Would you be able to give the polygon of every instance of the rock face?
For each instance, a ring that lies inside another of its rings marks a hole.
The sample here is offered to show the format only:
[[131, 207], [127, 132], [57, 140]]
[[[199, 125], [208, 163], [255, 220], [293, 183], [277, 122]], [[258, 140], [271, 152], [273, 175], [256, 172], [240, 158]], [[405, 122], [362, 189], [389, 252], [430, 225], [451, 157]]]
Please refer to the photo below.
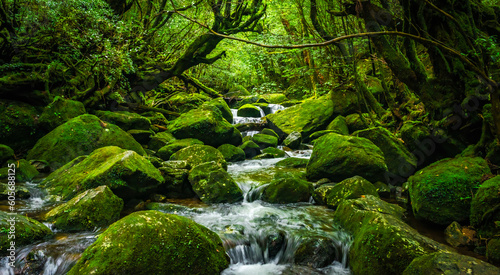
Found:
[[310, 198], [313, 191], [312, 185], [308, 182], [294, 177], [285, 177], [283, 178], [274, 179], [269, 185], [264, 188], [262, 195], [262, 200], [267, 202], [284, 204], [287, 203], [308, 202]]
[[217, 108], [203, 107], [195, 109], [183, 114], [168, 126], [168, 130], [172, 133], [174, 137], [178, 139], [195, 138], [201, 140], [204, 144], [216, 147], [226, 143], [232, 144], [234, 142], [233, 135], [235, 129], [228, 121], [224, 119], [220, 111]]
[[461, 157], [462, 158], [444, 159], [434, 163], [417, 172], [408, 179], [409, 187], [409, 191], [413, 212], [416, 218], [427, 220], [442, 225], [448, 225], [454, 221], [461, 223], [469, 221], [471, 203], [472, 197], [481, 184], [483, 175], [492, 174], [485, 160], [481, 158], [477, 158]]
[[188, 139], [175, 140], [160, 148], [157, 153], [157, 156], [164, 160], [169, 160], [172, 155], [178, 151], [184, 148], [194, 145], [203, 145], [205, 144], [201, 141], [197, 139], [192, 138], [188, 138]]
[[372, 195], [376, 197], [380, 197], [379, 196], [376, 189], [374, 185], [365, 179], [359, 176], [357, 176], [344, 180], [339, 183], [334, 185], [323, 193], [322, 194], [320, 186], [317, 193], [315, 189], [315, 195], [321, 199], [318, 201], [323, 201], [328, 207], [335, 209], [343, 201], [349, 199], [354, 199], [359, 198], [364, 195]]
[[10, 223], [11, 219], [15, 219], [15, 246], [16, 248], [33, 243], [34, 242], [42, 239], [48, 235], [52, 234], [51, 230], [43, 224], [35, 220], [22, 215], [14, 214], [7, 213], [3, 211], [0, 211], [0, 231], [3, 234], [0, 234], [0, 256], [7, 256], [9, 252], [6, 250], [10, 248], [10, 242], [13, 240], [8, 238], [8, 233], [10, 229], [11, 225]]
[[369, 140], [362, 138], [339, 135], [340, 134], [330, 133], [319, 138], [316, 142], [310, 159], [308, 163], [306, 173], [308, 180], [315, 181], [323, 178], [327, 178], [334, 182], [339, 182], [343, 180], [357, 175], [375, 181], [385, 181], [384, 174], [387, 170], [382, 151]]
[[171, 214], [165, 214], [158, 211], [139, 211], [131, 214], [113, 224], [89, 247], [85, 251], [74, 267], [69, 271], [67, 275], [92, 274], [217, 274], [229, 266], [229, 258], [225, 252], [220, 239], [215, 233], [189, 219]]
[[471, 202], [471, 209], [470, 222], [479, 232], [483, 236], [490, 237], [499, 233], [500, 229], [493, 223], [500, 220], [500, 197], [499, 193], [500, 189], [500, 175], [483, 182], [475, 194]]
[[274, 114], [267, 115], [266, 117], [272, 129], [274, 130], [283, 138], [295, 131], [301, 133], [301, 137], [307, 137], [314, 132], [325, 128], [333, 118], [334, 114], [333, 102], [328, 97], [322, 97], [322, 98], [305, 101], [304, 103], [290, 107]]
[[246, 156], [244, 151], [240, 148], [230, 144], [223, 144], [217, 148], [222, 154], [227, 162], [232, 162], [241, 161], [245, 160]]
[[120, 213], [123, 207], [123, 200], [118, 197], [110, 190], [108, 186], [103, 185], [94, 189], [90, 189], [79, 194], [69, 201], [56, 207], [47, 213], [43, 219], [54, 224], [55, 228], [66, 231], [74, 231], [93, 230], [94, 228], [107, 226], [119, 219]]
[[118, 111], [114, 112], [110, 111], [96, 111], [96, 115], [102, 120], [116, 125], [125, 131], [133, 129], [144, 130], [149, 130], [151, 126], [151, 122], [149, 119], [138, 114], [124, 111]]
[[125, 199], [146, 197], [151, 193], [155, 191], [164, 180], [159, 171], [146, 159], [133, 151], [125, 150], [115, 146], [108, 146], [96, 150], [88, 156], [79, 157], [60, 168], [48, 176], [43, 183], [44, 187], [48, 188], [49, 193], [64, 200], [72, 198], [78, 193], [85, 190], [95, 188], [102, 185], [106, 185], [119, 197]]
[[31, 151], [27, 155], [27, 160], [43, 160], [48, 161], [52, 169], [57, 169], [75, 158], [84, 155], [88, 155], [96, 149], [107, 146], [118, 146], [124, 149], [132, 150], [141, 155], [145, 155], [145, 151], [138, 142], [134, 140], [132, 136], [113, 124], [104, 122], [94, 115], [81, 115], [61, 125], [39, 140]]
[[350, 249], [349, 256], [350, 264], [353, 274], [401, 274], [414, 259], [425, 254], [449, 249], [447, 247], [419, 234], [417, 231], [401, 220], [405, 209], [395, 205], [390, 204], [370, 195], [368, 195], [363, 198], [348, 200], [344, 200], [338, 207], [334, 214], [334, 220], [338, 221], [347, 230], [355, 237]]
[[42, 114], [39, 119], [40, 125], [48, 131], [50, 131], [59, 126], [63, 124], [73, 118], [74, 118], [87, 113], [82, 102], [65, 99], [56, 95], [52, 103], [45, 107]]
[[355, 132], [351, 135], [369, 139], [371, 141], [382, 150], [389, 172], [402, 177], [408, 177], [415, 171], [417, 164], [417, 160], [415, 156], [411, 154], [399, 140], [390, 132], [386, 129], [381, 127], [375, 127]]
[[193, 190], [203, 202], [210, 203], [230, 203], [242, 200], [243, 198], [243, 193], [232, 177], [219, 165], [215, 162], [212, 161], [195, 166], [189, 173], [188, 179], [192, 186]]
[[238, 109], [237, 114], [238, 116], [243, 117], [257, 117], [257, 118], [261, 117], [261, 109], [251, 104], [245, 104]]
[[188, 165], [193, 168], [198, 165], [207, 162], [214, 161], [224, 169], [227, 170], [227, 163], [222, 153], [213, 147], [206, 145], [193, 145], [182, 149], [173, 154], [170, 158], [170, 160], [186, 160]]

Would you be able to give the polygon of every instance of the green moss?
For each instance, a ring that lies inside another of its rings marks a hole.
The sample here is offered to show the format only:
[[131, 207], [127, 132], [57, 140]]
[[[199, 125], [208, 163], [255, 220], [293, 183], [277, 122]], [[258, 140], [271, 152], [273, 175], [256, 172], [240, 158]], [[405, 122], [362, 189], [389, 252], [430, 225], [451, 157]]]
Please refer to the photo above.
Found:
[[[15, 164], [15, 174], [16, 182], [23, 182], [30, 181], [39, 174], [38, 170], [32, 165], [27, 161], [24, 159], [20, 159], [22, 160], [11, 160], [7, 162]], [[0, 179], [7, 179], [9, 172], [9, 168], [7, 167], [2, 167], [4, 168], [0, 168]]]
[[27, 160], [45, 160], [49, 162], [52, 168], [57, 169], [78, 156], [86, 155], [94, 151], [95, 149], [107, 146], [118, 146], [124, 149], [132, 150], [141, 155], [145, 155], [144, 149], [127, 133], [122, 130], [117, 126], [109, 123], [105, 123], [95, 116], [91, 115], [82, 115], [70, 120], [52, 131], [39, 140], [31, 151], [27, 155]]
[[489, 262], [494, 264], [497, 265], [500, 263], [500, 239], [496, 238], [488, 241], [486, 251], [486, 256]]
[[190, 167], [194, 167], [200, 164], [207, 162], [214, 161], [226, 170], [227, 170], [227, 163], [222, 153], [213, 147], [206, 145], [193, 145], [182, 149], [173, 154], [170, 158], [170, 160], [186, 160]]
[[113, 224], [89, 247], [85, 251], [75, 266], [69, 271], [67, 275], [82, 274], [210, 274], [218, 274], [229, 266], [229, 258], [225, 252], [220, 239], [215, 233], [187, 218], [155, 211], [141, 211], [129, 215]]
[[149, 149], [156, 151], [165, 146], [176, 139], [171, 133], [167, 132], [162, 132], [155, 134], [151, 139], [148, 145]]
[[0, 164], [4, 164], [7, 160], [12, 159], [14, 156], [14, 150], [12, 149], [8, 146], [3, 144], [0, 144]]
[[237, 114], [238, 116], [243, 117], [261, 117], [261, 115], [260, 108], [257, 107], [251, 104], [245, 104], [238, 109]]
[[273, 180], [269, 185], [264, 188], [262, 195], [262, 200], [267, 202], [274, 203], [278, 203], [282, 204], [287, 203], [308, 202], [310, 198], [313, 191], [313, 187], [309, 182], [293, 177], [286, 177]]
[[266, 154], [270, 154], [275, 158], [280, 158], [285, 157], [286, 153], [282, 150], [273, 147], [269, 147], [262, 150], [262, 152]]
[[346, 123], [348, 127], [348, 128], [351, 133], [356, 131], [365, 129], [369, 127], [370, 127], [371, 121], [368, 114], [362, 114], [363, 116], [362, 118], [361, 115], [356, 113], [357, 114], [353, 114], [346, 116]]
[[262, 97], [263, 98], [269, 103], [274, 104], [279, 104], [284, 102], [288, 100], [288, 98], [283, 94], [277, 93], [273, 93], [275, 94], [263, 94]]
[[184, 92], [176, 93], [168, 98], [168, 108], [174, 111], [182, 113], [187, 112], [200, 106], [205, 102], [210, 100], [210, 98], [206, 96], [196, 93], [189, 94]]
[[43, 112], [39, 119], [39, 124], [43, 127], [48, 131], [50, 131], [63, 124], [73, 118], [74, 118], [87, 113], [82, 102], [65, 99], [61, 97], [56, 96], [52, 102], [44, 108]]
[[273, 130], [268, 128], [266, 128], [262, 130], [261, 133], [262, 134], [274, 136], [277, 138], [279, 138], [278, 134]]
[[359, 198], [364, 195], [371, 195], [377, 197], [379, 197], [376, 189], [374, 185], [365, 179], [358, 176], [357, 176], [344, 180], [328, 189], [324, 194], [323, 200], [329, 208], [335, 209], [342, 201], [350, 199], [355, 199]]
[[[28, 189], [26, 187], [18, 185], [16, 185], [15, 188], [16, 195], [16, 199], [26, 199], [30, 197], [30, 193]], [[0, 183], [0, 200], [7, 200], [9, 196], [9, 192], [13, 191], [9, 189], [9, 185], [8, 184]]]
[[100, 227], [104, 227], [118, 220], [123, 206], [123, 200], [114, 195], [108, 186], [103, 185], [94, 189], [90, 189], [79, 194], [69, 201], [54, 208], [44, 215], [44, 219], [48, 222], [53, 223], [55, 228], [66, 231], [75, 231], [92, 230]]
[[246, 158], [249, 159], [250, 159], [257, 155], [261, 153], [259, 145], [258, 145], [254, 142], [251, 140], [247, 140], [249, 141], [245, 141], [243, 144], [239, 146], [245, 153]]
[[307, 159], [301, 158], [289, 157], [276, 163], [276, 167], [295, 168], [304, 168], [308, 165], [306, 164], [310, 161]]
[[210, 101], [205, 103], [205, 104], [209, 105], [214, 106], [219, 109], [223, 117], [230, 123], [234, 122], [233, 121], [233, 115], [229, 107], [224, 99], [219, 97], [220, 98], [216, 98]]
[[125, 111], [114, 111], [116, 112], [108, 111], [97, 111], [96, 114], [101, 120], [114, 124], [121, 128], [122, 130], [127, 131], [132, 129], [147, 130], [151, 129], [151, 122], [149, 119], [138, 114]]
[[483, 182], [473, 197], [471, 202], [470, 221], [471, 225], [476, 228], [482, 237], [491, 237], [500, 232], [500, 229], [496, 227], [494, 222], [500, 220], [500, 198], [499, 194], [500, 190], [500, 175]]
[[430, 275], [453, 274], [500, 274], [500, 269], [492, 265], [472, 257], [455, 253], [442, 251], [423, 255], [413, 260], [409, 266], [404, 270], [403, 275]]
[[187, 139], [175, 140], [160, 148], [157, 153], [157, 156], [164, 160], [169, 160], [172, 155], [178, 151], [189, 146], [198, 144], [199, 145], [204, 145], [204, 143], [197, 139], [189, 138]]
[[287, 136], [283, 142], [283, 145], [291, 149], [297, 149], [299, 148], [301, 143], [302, 143], [302, 136], [299, 132], [295, 131], [294, 131]]
[[273, 136], [262, 134], [254, 134], [256, 135], [252, 136], [252, 141], [260, 147], [260, 149], [263, 149], [269, 147], [276, 147], [278, 144], [278, 138], [277, 138]]
[[227, 162], [232, 162], [241, 161], [245, 160], [245, 152], [240, 148], [230, 144], [223, 144], [217, 148], [221, 153], [226, 161]]

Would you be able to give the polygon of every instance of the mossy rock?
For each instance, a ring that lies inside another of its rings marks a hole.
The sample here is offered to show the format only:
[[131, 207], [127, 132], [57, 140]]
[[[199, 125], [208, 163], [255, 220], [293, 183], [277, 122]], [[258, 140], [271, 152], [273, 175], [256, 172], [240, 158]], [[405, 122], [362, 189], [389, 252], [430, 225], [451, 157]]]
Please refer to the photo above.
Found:
[[278, 138], [277, 138], [273, 136], [262, 134], [256, 134], [252, 136], [252, 141], [259, 146], [260, 149], [264, 149], [270, 147], [276, 147], [278, 144]]
[[240, 148], [230, 144], [223, 144], [217, 148], [222, 154], [223, 155], [226, 162], [234, 162], [246, 160], [245, 159], [246, 156], [244, 150]]
[[[176, 93], [168, 98], [168, 102], [165, 107], [176, 112], [183, 113], [187, 112], [200, 106], [205, 102], [210, 101], [210, 97], [197, 93], [192, 93], [180, 92]], [[158, 107], [162, 107], [161, 105]]]
[[269, 147], [264, 149], [261, 151], [265, 154], [270, 154], [274, 157], [272, 158], [280, 158], [285, 157], [286, 153], [282, 150], [273, 147]]
[[[48, 227], [41, 223], [31, 218], [21, 215], [8, 213], [0, 210], [0, 256], [7, 256], [9, 253], [8, 249], [11, 247], [10, 242], [14, 240], [16, 249], [22, 246], [34, 243], [36, 241], [43, 239], [48, 236], [52, 235], [52, 231]], [[9, 233], [11, 228], [11, 224], [10, 224], [13, 219], [15, 220], [15, 233]], [[8, 239], [9, 235], [15, 235], [15, 239]]]
[[44, 220], [48, 222], [53, 223], [55, 228], [65, 231], [74, 231], [95, 230], [93, 229], [107, 226], [119, 219], [121, 210], [123, 209], [123, 200], [115, 195], [108, 186], [104, 185], [96, 188], [87, 190], [79, 194], [67, 202], [54, 208], [44, 215]]
[[368, 129], [357, 131], [351, 135], [366, 138], [373, 142], [376, 146], [380, 148], [384, 154], [385, 162], [390, 173], [394, 174], [400, 177], [407, 178], [415, 171], [417, 164], [417, 160], [415, 156], [409, 152], [403, 144], [390, 132], [386, 129], [381, 127], [374, 127]]
[[89, 247], [85, 251], [74, 267], [67, 273], [68, 275], [85, 274], [174, 274], [218, 274], [229, 266], [229, 258], [226, 254], [219, 236], [203, 226], [187, 218], [155, 211], [142, 211], [133, 213], [114, 223], [105, 231], [99, 235], [98, 239]]
[[229, 97], [236, 97], [249, 96], [250, 94], [250, 93], [244, 86], [240, 85], [235, 85], [237, 86], [232, 87], [225, 95]]
[[314, 132], [323, 129], [332, 119], [334, 115], [333, 102], [327, 97], [324, 97], [316, 99], [308, 100], [301, 104], [296, 105], [276, 113], [267, 115], [266, 117], [271, 129], [280, 135], [280, 138], [284, 138], [291, 133], [295, 131], [301, 133], [301, 137], [307, 137]]
[[235, 126], [234, 129], [232, 136], [231, 135], [231, 139], [230, 137], [228, 145], [229, 144], [237, 146], [241, 145], [243, 141], [243, 138], [241, 133]]
[[251, 104], [245, 104], [238, 109], [237, 114], [240, 117], [257, 117], [257, 118], [261, 117], [261, 109]]
[[160, 186], [159, 192], [166, 195], [169, 198], [192, 198], [196, 196], [192, 189], [191, 185], [188, 180], [189, 171], [191, 167], [187, 161], [181, 160], [183, 161], [167, 161], [162, 163], [162, 167], [159, 168], [166, 182]]
[[416, 121], [405, 121], [400, 129], [401, 137], [405, 144], [409, 149], [411, 151], [418, 149], [418, 142], [422, 141], [425, 139], [431, 138], [431, 134], [429, 130], [422, 122]]
[[269, 153], [263, 153], [261, 154], [260, 154], [252, 158], [253, 160], [268, 159], [275, 158], [275, 156], [273, 154]]
[[229, 123], [233, 123], [233, 115], [231, 111], [231, 110], [226, 102], [223, 98], [219, 97], [220, 98], [216, 98], [204, 104], [214, 106], [219, 109], [222, 115]]
[[346, 118], [343, 116], [340, 115], [336, 117], [335, 118], [326, 128], [326, 130], [331, 130], [339, 134], [343, 135], [347, 135], [349, 134], [349, 130], [347, 125]]
[[[22, 160], [11, 160], [6, 163], [13, 164], [15, 164], [15, 176], [16, 182], [23, 182], [30, 181], [34, 178], [39, 174], [39, 171], [32, 165], [27, 161], [24, 159], [20, 159]], [[5, 166], [7, 167], [0, 168], [0, 179], [7, 179], [9, 174], [9, 167]]]
[[472, 198], [470, 212], [470, 222], [472, 226], [474, 226], [483, 237], [491, 237], [499, 233], [500, 233], [500, 229], [495, 225], [494, 221], [500, 221], [500, 175], [483, 182]]
[[169, 122], [165, 115], [159, 112], [158, 112], [148, 111], [150, 112], [141, 113], [141, 117], [142, 116], [150, 120], [151, 124], [156, 125], [164, 126], [164, 127], [168, 126]]
[[387, 203], [374, 196], [368, 195], [362, 198], [349, 200], [345, 200], [339, 205], [334, 213], [334, 220], [338, 222], [342, 227], [350, 232], [354, 237], [349, 253], [349, 260], [351, 269], [354, 274], [401, 274], [414, 259], [420, 256], [430, 253], [444, 250], [448, 250], [447, 246], [441, 244], [435, 241], [421, 235], [414, 229], [400, 219], [404, 213], [404, 209], [398, 206]]
[[127, 131], [137, 142], [143, 145], [144, 145], [148, 144], [151, 140], [152, 135], [154, 135], [154, 132], [151, 130], [143, 130], [133, 129]]
[[314, 133], [310, 135], [308, 139], [314, 144], [315, 140], [327, 134], [332, 133], [337, 133], [336, 131], [332, 130], [323, 130], [315, 132]]
[[422, 219], [443, 225], [448, 225], [454, 221], [461, 223], [468, 222], [470, 214], [471, 202], [472, 198], [481, 184], [483, 176], [492, 174], [485, 160], [481, 158], [477, 158], [461, 157], [462, 158], [444, 159], [434, 163], [420, 170], [408, 179], [409, 187], [409, 191], [413, 212], [416, 218]]
[[316, 188], [313, 193], [312, 196], [316, 204], [323, 205], [327, 205], [326, 196], [326, 194], [337, 184], [335, 183], [325, 183]]
[[486, 256], [489, 262], [496, 265], [500, 264], [500, 239], [496, 238], [495, 238], [488, 241], [486, 249]]
[[22, 151], [31, 148], [41, 136], [42, 136], [47, 132], [40, 130], [37, 126], [37, 122], [36, 118], [42, 113], [39, 109], [26, 103], [6, 100], [0, 100], [0, 119], [1, 123], [0, 130], [0, 144], [5, 144], [12, 148], [15, 151]]
[[79, 157], [70, 162], [49, 175], [42, 184], [48, 191], [52, 195], [57, 196], [64, 200], [72, 198], [79, 192], [97, 187], [102, 185], [106, 185], [119, 197], [123, 199], [140, 198], [144, 198], [155, 191], [164, 180], [159, 170], [152, 165], [149, 161], [135, 152], [130, 150], [126, 150], [115, 146], [108, 146], [96, 150], [88, 156]]
[[227, 163], [224, 157], [220, 151], [213, 147], [206, 145], [193, 145], [182, 149], [173, 154], [170, 158], [170, 160], [186, 160], [189, 165], [193, 168], [198, 165], [207, 162], [214, 161], [218, 164], [225, 170], [227, 170]]
[[274, 93], [272, 94], [263, 94], [262, 97], [263, 98], [269, 103], [272, 104], [279, 104], [289, 100], [288, 99], [284, 94], [278, 93]]
[[175, 140], [169, 143], [158, 150], [157, 155], [159, 157], [164, 160], [169, 160], [172, 155], [178, 151], [184, 148], [194, 145], [203, 145], [205, 144], [201, 141], [197, 139], [191, 138], [187, 138], [189, 139], [185, 139]]
[[242, 145], [238, 146], [245, 152], [246, 159], [250, 159], [256, 156], [257, 155], [261, 154], [261, 151], [259, 145], [258, 145], [254, 142], [251, 140], [247, 140], [249, 141], [245, 141]]
[[357, 114], [353, 114], [346, 116], [346, 123], [350, 132], [352, 133], [356, 131], [365, 129], [370, 127], [371, 125], [371, 119], [369, 119], [369, 115], [367, 114], [362, 114], [362, 117], [361, 115], [356, 113]]
[[261, 133], [262, 134], [274, 136], [277, 138], [279, 138], [279, 136], [274, 130], [267, 128], [266, 128], [262, 130]]
[[309, 202], [311, 196], [313, 191], [312, 185], [308, 182], [304, 180], [295, 177], [289, 176], [291, 177], [286, 177], [275, 179], [267, 186], [264, 189], [262, 195], [262, 200], [271, 203], [285, 204], [288, 203]]
[[167, 132], [161, 132], [159, 133], [158, 133], [153, 136], [148, 144], [149, 149], [154, 150], [152, 151], [157, 151], [171, 142], [175, 141], [176, 139], [171, 133]]
[[300, 158], [290, 157], [283, 160], [282, 160], [275, 164], [276, 167], [293, 168], [306, 168], [307, 164], [309, 161], [308, 159]]
[[359, 176], [357, 176], [344, 180], [337, 184], [336, 184], [325, 193], [323, 200], [329, 208], [335, 209], [342, 201], [350, 199], [356, 199], [368, 195], [379, 197], [376, 189], [374, 185], [365, 179]]
[[335, 245], [335, 241], [332, 239], [324, 236], [318, 235], [312, 235], [301, 239], [301, 241], [294, 254], [294, 263], [298, 265], [308, 266], [314, 268], [320, 268], [325, 267], [331, 264], [335, 259], [338, 253], [338, 249]]
[[231, 203], [239, 201], [243, 199], [243, 193], [235, 181], [218, 163], [213, 161], [205, 163], [196, 166], [190, 171], [188, 179], [192, 186], [193, 190], [204, 203]]
[[[15, 189], [15, 196], [16, 200], [21, 199], [26, 199], [30, 197], [30, 192], [26, 187], [22, 186], [16, 184]], [[9, 185], [4, 183], [0, 183], [0, 200], [7, 200], [9, 196], [9, 192], [11, 192], [14, 190], [11, 190]]]
[[14, 157], [14, 150], [8, 146], [3, 144], [0, 144], [0, 165], [4, 164], [7, 160], [15, 158]]
[[201, 140], [204, 144], [216, 147], [226, 143], [234, 142], [232, 139], [235, 128], [226, 120], [222, 116], [221, 112], [215, 107], [211, 108], [208, 105], [207, 107], [195, 109], [183, 114], [171, 123], [168, 128], [171, 133], [178, 139], [195, 138]]
[[251, 95], [247, 96], [241, 96], [239, 101], [238, 101], [231, 107], [237, 109], [244, 105], [248, 104], [263, 103], [268, 103], [262, 96], [258, 95]]
[[148, 119], [138, 114], [125, 111], [114, 111], [116, 112], [108, 111], [97, 111], [96, 114], [101, 120], [114, 124], [121, 128], [122, 130], [127, 131], [132, 129], [147, 130], [151, 129], [151, 121]]
[[335, 182], [339, 182], [345, 179], [358, 175], [364, 178], [368, 178], [374, 181], [385, 181], [384, 175], [387, 171], [387, 167], [381, 150], [367, 139], [340, 135], [335, 133], [330, 133], [319, 138], [316, 142], [306, 170], [308, 180], [316, 181], [323, 178], [327, 178]]
[[172, 203], [166, 203], [153, 202], [146, 204], [146, 209], [149, 210], [155, 210], [170, 214], [187, 213], [199, 213], [202, 211], [185, 206]]
[[[337, 90], [330, 92], [329, 96], [334, 105], [332, 107], [338, 115], [346, 116], [355, 112], [359, 111], [358, 93], [355, 89], [349, 88], [342, 90]], [[363, 106], [365, 103], [360, 104]]]
[[40, 126], [44, 128], [48, 131], [50, 131], [63, 124], [71, 119], [87, 113], [84, 106], [82, 102], [62, 98], [61, 96], [56, 96], [52, 102], [44, 108], [43, 112], [39, 119]]
[[290, 148], [291, 149], [297, 149], [299, 148], [301, 143], [302, 143], [302, 137], [300, 133], [300, 132], [295, 131], [293, 132], [292, 132], [287, 136], [283, 142], [283, 145]]
[[125, 132], [117, 126], [110, 123], [105, 123], [96, 116], [86, 114], [72, 119], [58, 127], [40, 139], [26, 157], [29, 160], [44, 160], [50, 163], [51, 168], [56, 169], [62, 166], [77, 157], [89, 154], [98, 148], [109, 146], [118, 146], [124, 149], [132, 150], [141, 155], [145, 155], [145, 151], [137, 141], [135, 141], [131, 135]]
[[441, 251], [420, 256], [412, 261], [410, 265], [404, 270], [403, 275], [438, 275], [445, 274], [449, 275], [472, 274], [500, 274], [500, 269], [492, 265], [482, 261], [476, 258], [451, 252]]

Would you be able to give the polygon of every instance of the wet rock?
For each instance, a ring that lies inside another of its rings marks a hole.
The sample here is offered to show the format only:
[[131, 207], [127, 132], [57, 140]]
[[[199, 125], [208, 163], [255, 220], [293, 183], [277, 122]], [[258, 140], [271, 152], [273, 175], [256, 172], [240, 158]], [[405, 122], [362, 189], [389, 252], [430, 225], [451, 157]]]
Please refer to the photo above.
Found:
[[321, 205], [325, 205], [327, 204], [326, 195], [336, 184], [337, 183], [326, 183], [321, 185], [315, 189], [312, 195], [313, 198], [316, 203], [317, 204]]
[[240, 147], [245, 153], [246, 158], [249, 159], [250, 159], [261, 153], [260, 148], [256, 143], [251, 140], [247, 140], [249, 141], [244, 142]]
[[375, 187], [378, 194], [381, 198], [390, 198], [391, 196], [391, 187], [383, 182], [378, 181], [373, 184]]
[[227, 163], [222, 153], [213, 147], [206, 145], [193, 145], [182, 149], [173, 154], [170, 158], [170, 160], [185, 160], [189, 166], [193, 168], [198, 165], [207, 162], [214, 161], [220, 166], [227, 171]]
[[336, 257], [336, 248], [332, 239], [321, 236], [313, 236], [309, 237], [306, 237], [304, 241], [303, 239], [294, 254], [294, 260], [295, 264], [306, 266], [314, 268], [319, 268], [326, 267], [334, 261]]
[[500, 228], [495, 225], [495, 221], [500, 221], [500, 176], [496, 176], [483, 182], [472, 199], [471, 204], [471, 210], [470, 221], [471, 225], [478, 229], [479, 234], [485, 237], [491, 237], [499, 233], [500, 233]]
[[382, 151], [369, 140], [362, 138], [347, 136], [332, 133], [319, 138], [315, 144], [312, 154], [307, 166], [307, 178], [312, 181], [327, 178], [333, 181], [339, 182], [345, 179], [358, 175], [364, 178], [368, 178], [374, 181], [385, 181], [384, 173], [388, 171]]
[[283, 145], [288, 147], [291, 149], [298, 149], [300, 145], [302, 142], [302, 137], [300, 133], [300, 132], [295, 131], [293, 132], [292, 132], [287, 136], [283, 142]]
[[276, 167], [293, 168], [304, 168], [306, 167], [309, 160], [304, 158], [300, 158], [290, 157], [276, 163]]
[[246, 156], [244, 151], [240, 148], [230, 144], [223, 144], [217, 148], [222, 154], [223, 155], [226, 162], [234, 162], [241, 161], [245, 160]]
[[286, 244], [286, 233], [283, 231], [278, 231], [270, 234], [266, 236], [266, 246], [269, 254], [269, 258], [271, 259], [275, 258], [278, 254], [284, 247]]
[[347, 124], [346, 119], [344, 116], [338, 115], [326, 128], [326, 130], [331, 130], [339, 134], [344, 135], [349, 135], [349, 130]]
[[279, 138], [279, 136], [274, 130], [267, 128], [263, 129], [261, 132], [262, 134], [274, 136], [274, 137]]
[[445, 239], [447, 243], [454, 247], [467, 246], [474, 246], [473, 239], [475, 232], [472, 230], [467, 228], [463, 228], [459, 223], [455, 222], [452, 222], [445, 230]]
[[69, 271], [67, 275], [86, 274], [111, 274], [118, 271], [123, 274], [218, 274], [229, 266], [229, 258], [226, 254], [219, 236], [211, 231], [187, 218], [169, 214], [165, 214], [158, 211], [142, 211], [133, 213], [114, 223], [89, 247], [85, 251], [74, 267]]
[[283, 178], [274, 179], [269, 185], [264, 188], [262, 195], [262, 200], [271, 203], [278, 203], [282, 204], [291, 203], [304, 202], [308, 202], [312, 194], [313, 190], [312, 185], [308, 182], [304, 180], [294, 177], [287, 177]]
[[477, 158], [461, 157], [462, 158], [444, 159], [434, 163], [417, 172], [408, 179], [409, 189], [413, 212], [416, 218], [426, 220], [443, 225], [448, 225], [454, 221], [461, 222], [465, 222], [469, 219], [472, 196], [482, 183], [482, 177], [491, 173], [485, 160], [481, 158]]
[[189, 171], [191, 168], [187, 161], [168, 161], [162, 163], [162, 167], [159, 168], [160, 171], [165, 180], [164, 184], [161, 185], [158, 191], [165, 195], [169, 198], [191, 198], [196, 196], [190, 184], [188, 179]]
[[167, 132], [160, 132], [151, 137], [151, 139], [149, 143], [148, 144], [149, 149], [154, 150], [152, 151], [157, 151], [161, 148], [165, 146], [176, 139], [171, 133]]
[[187, 213], [197, 213], [201, 212], [197, 210], [192, 208], [181, 205], [170, 203], [163, 203], [154, 202], [150, 203], [147, 203], [145, 207], [148, 210], [155, 210], [170, 214]]
[[118, 197], [110, 190], [108, 186], [103, 185], [96, 188], [87, 190], [79, 194], [67, 202], [54, 208], [44, 215], [44, 219], [48, 222], [53, 223], [55, 228], [66, 231], [77, 231], [92, 230], [100, 227], [104, 227], [118, 220], [120, 216], [120, 213], [123, 208], [123, 200]]
[[275, 158], [280, 158], [285, 157], [286, 153], [282, 150], [273, 147], [269, 147], [264, 149], [261, 151], [265, 154], [270, 154]]
[[197, 139], [191, 138], [186, 139], [174, 140], [173, 140], [166, 145], [160, 148], [157, 152], [157, 156], [164, 160], [169, 160], [172, 155], [178, 151], [184, 148], [194, 145], [203, 145], [205, 144], [201, 141]]
[[262, 134], [256, 134], [252, 136], [252, 141], [256, 143], [254, 144], [257, 144], [261, 150], [266, 148], [269, 147], [276, 147], [278, 144], [278, 140], [276, 137], [268, 135]]
[[261, 117], [261, 109], [251, 104], [245, 104], [238, 109], [237, 114], [240, 117], [257, 117], [257, 118]]
[[275, 158], [275, 156], [273, 154], [269, 153], [264, 153], [260, 154], [252, 158], [254, 160], [264, 159], [268, 159]]
[[272, 104], [279, 104], [288, 100], [288, 99], [284, 94], [278, 93], [272, 93], [270, 94], [263, 94], [262, 97], [263, 98], [269, 103]]
[[[20, 186], [16, 184], [15, 189], [15, 199], [17, 200], [22, 199], [26, 199], [30, 197], [30, 193], [28, 189], [24, 186]], [[12, 190], [8, 184], [0, 183], [0, 200], [7, 200], [9, 196], [9, 193], [13, 191]]]

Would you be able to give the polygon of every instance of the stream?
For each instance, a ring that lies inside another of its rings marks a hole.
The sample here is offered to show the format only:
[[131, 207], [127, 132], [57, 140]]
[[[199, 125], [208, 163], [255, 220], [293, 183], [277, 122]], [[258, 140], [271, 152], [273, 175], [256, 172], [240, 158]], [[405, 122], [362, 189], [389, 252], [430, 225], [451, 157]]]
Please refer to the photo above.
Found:
[[[230, 266], [221, 273], [225, 275], [240, 274], [350, 274], [347, 257], [352, 237], [334, 223], [332, 218], [333, 212], [325, 207], [313, 205], [312, 197], [310, 203], [303, 203], [280, 205], [267, 203], [260, 200], [261, 188], [269, 183], [276, 173], [291, 171], [292, 169], [275, 167], [276, 163], [284, 158], [259, 160], [248, 160], [228, 164], [228, 172], [237, 182], [244, 194], [244, 200], [238, 203], [205, 205], [199, 202], [193, 204], [193, 200], [174, 200], [170, 201], [189, 207], [171, 213], [187, 217], [219, 234], [225, 249], [230, 258]], [[22, 247], [18, 250], [15, 270], [7, 266], [7, 258], [0, 259], [0, 274], [38, 274], [42, 275], [64, 274], [71, 269], [86, 248], [91, 245], [104, 229], [97, 229], [93, 232], [69, 233], [55, 232], [53, 239]], [[294, 264], [294, 255], [298, 248], [307, 241], [313, 242], [317, 240], [325, 240], [335, 248], [334, 258], [326, 267], [316, 268]], [[25, 187], [29, 189], [33, 197], [22, 202], [18, 209], [18, 213], [36, 217], [51, 207], [44, 199], [44, 195], [34, 183], [26, 183]], [[287, 152], [287, 156], [309, 158], [312, 148]], [[260, 118], [244, 118], [238, 117], [233, 109], [234, 123], [245, 123], [260, 122]], [[273, 112], [283, 108], [278, 105], [269, 109]], [[293, 169], [294, 172], [306, 171], [302, 169]], [[252, 131], [242, 135], [254, 135]], [[0, 202], [1, 208], [7, 202]], [[266, 114], [262, 111], [262, 117]]]

